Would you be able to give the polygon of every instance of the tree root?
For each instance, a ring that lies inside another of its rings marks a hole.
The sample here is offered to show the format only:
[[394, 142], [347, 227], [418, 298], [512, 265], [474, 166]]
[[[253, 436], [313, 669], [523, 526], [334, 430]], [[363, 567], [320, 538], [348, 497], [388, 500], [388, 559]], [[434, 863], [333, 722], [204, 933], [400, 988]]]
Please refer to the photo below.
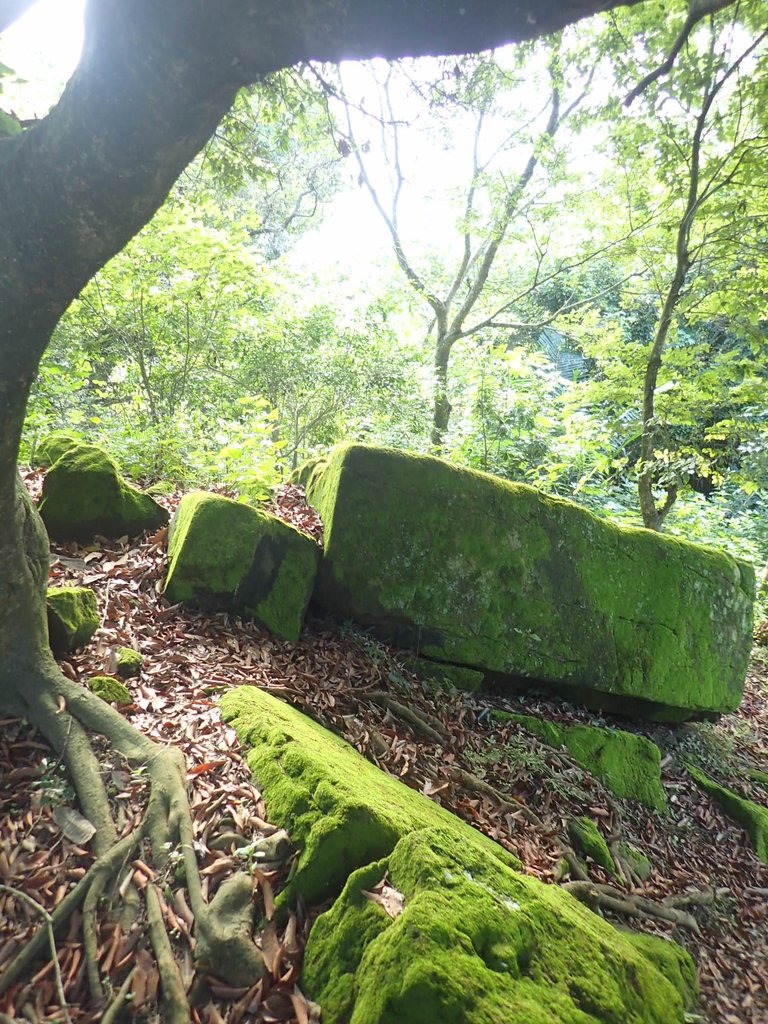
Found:
[[583, 880], [562, 883], [563, 888], [595, 912], [606, 910], [622, 916], [645, 920], [662, 920], [700, 933], [699, 924], [693, 916], [668, 904], [660, 904], [635, 894], [628, 894], [612, 886]]
[[436, 718], [416, 708], [412, 708], [402, 704], [385, 691], [363, 691], [356, 700], [370, 700], [384, 705], [395, 714], [416, 728], [434, 742], [440, 745], [445, 745], [449, 738], [449, 734], [441, 722]]
[[[263, 976], [263, 959], [251, 936], [253, 921], [253, 885], [245, 875], [208, 904], [204, 896], [195, 847], [191, 812], [187, 796], [186, 765], [180, 750], [155, 744], [132, 726], [115, 709], [65, 677], [50, 663], [35, 682], [24, 713], [45, 735], [68, 768], [82, 809], [96, 827], [93, 844], [98, 859], [10, 964], [0, 979], [0, 995], [22, 976], [55, 933], [82, 903], [86, 970], [91, 997], [97, 1007], [104, 1002], [104, 989], [99, 970], [99, 919], [107, 887], [120, 875], [143, 839], [148, 839], [154, 867], [167, 872], [174, 866], [173, 851], [179, 849], [195, 929], [196, 947], [205, 957], [198, 970], [211, 972], [236, 988], [253, 984]], [[118, 840], [99, 766], [86, 730], [102, 735], [133, 766], [148, 769], [149, 797], [143, 821], [130, 835]], [[190, 1024], [189, 1001], [166, 929], [162, 897], [152, 880], [146, 886], [147, 929], [161, 978], [164, 1019], [173, 1024]], [[127, 978], [104, 1014], [115, 1020], [129, 992]], [[139, 899], [129, 874], [118, 888], [126, 901]], [[237, 918], [237, 927], [231, 927], [230, 912]], [[58, 975], [56, 989], [64, 990]]]
[[[54, 933], [68, 921], [74, 911], [83, 903], [98, 872], [111, 869], [113, 875], [118, 869], [116, 865], [127, 860], [140, 839], [140, 833], [134, 832], [120, 840], [114, 847], [92, 864], [88, 871], [50, 916], [50, 925]], [[0, 977], [0, 995], [4, 994], [11, 985], [22, 976], [43, 949], [47, 938], [47, 928], [41, 928], [32, 937], [11, 962]]]
[[6, 892], [21, 900], [34, 908], [37, 913], [44, 919], [45, 935], [48, 941], [53, 968], [57, 994], [64, 1019], [67, 1024], [73, 1024], [69, 1014], [57, 952], [55, 940], [53, 919], [51, 914], [37, 901], [25, 893], [13, 887], [11, 887], [0, 883], [0, 892]]
[[151, 883], [146, 887], [146, 902], [149, 934], [161, 980], [164, 1019], [170, 1024], [189, 1024], [190, 1014], [186, 993], [165, 926], [159, 894], [155, 885]]

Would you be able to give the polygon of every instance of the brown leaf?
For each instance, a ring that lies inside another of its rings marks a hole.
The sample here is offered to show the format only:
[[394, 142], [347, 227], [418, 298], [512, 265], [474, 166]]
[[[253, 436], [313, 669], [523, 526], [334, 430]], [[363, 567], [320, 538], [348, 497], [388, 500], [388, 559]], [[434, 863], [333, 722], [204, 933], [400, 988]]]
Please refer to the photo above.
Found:
[[64, 805], [58, 805], [52, 809], [52, 817], [67, 839], [79, 846], [87, 844], [95, 834], [96, 828], [88, 819], [72, 808]]

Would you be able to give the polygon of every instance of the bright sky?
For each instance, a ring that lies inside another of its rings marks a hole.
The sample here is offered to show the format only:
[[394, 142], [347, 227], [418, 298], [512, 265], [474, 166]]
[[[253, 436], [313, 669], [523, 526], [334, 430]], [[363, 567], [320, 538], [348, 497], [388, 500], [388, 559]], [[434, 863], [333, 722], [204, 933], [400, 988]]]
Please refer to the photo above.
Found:
[[[335, 198], [319, 230], [307, 233], [296, 245], [288, 260], [298, 274], [316, 274], [338, 302], [375, 294], [383, 277], [399, 273], [394, 266], [390, 238], [365, 189], [357, 184], [357, 171], [353, 158], [345, 161], [350, 185]], [[0, 38], [0, 61], [14, 70], [24, 84], [4, 81], [3, 106], [22, 117], [43, 117], [56, 101], [78, 61], [82, 43], [83, 0], [38, 0], [34, 7]], [[403, 151], [404, 166], [407, 176], [419, 181], [417, 191], [421, 196], [432, 186], [440, 188], [466, 180], [469, 168], [470, 140], [465, 147], [454, 135], [454, 150], [447, 151], [433, 139], [431, 144], [421, 136], [417, 151]], [[421, 198], [414, 206], [405, 195], [403, 226], [411, 249], [415, 240], [448, 243], [453, 232], [454, 211], [443, 201], [429, 202]], [[366, 73], [350, 64], [345, 73], [347, 87], [364, 95]], [[373, 137], [371, 156], [382, 174], [386, 164], [374, 155], [378, 140]]]
[[12, 69], [25, 83], [23, 91], [9, 83], [4, 86], [4, 103], [22, 117], [44, 116], [58, 98], [63, 86], [71, 75], [78, 61], [82, 45], [84, 0], [39, 0], [32, 8], [0, 37], [0, 61]]

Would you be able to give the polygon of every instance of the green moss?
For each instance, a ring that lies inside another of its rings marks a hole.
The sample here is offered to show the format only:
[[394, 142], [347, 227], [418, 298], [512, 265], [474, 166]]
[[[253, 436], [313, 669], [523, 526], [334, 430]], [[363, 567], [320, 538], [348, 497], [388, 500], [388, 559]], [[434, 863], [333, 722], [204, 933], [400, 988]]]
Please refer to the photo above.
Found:
[[588, 817], [569, 818], [568, 825], [568, 833], [577, 850], [603, 868], [610, 874], [616, 875], [616, 865], [606, 842], [595, 823]]
[[502, 723], [513, 722], [520, 725], [528, 732], [534, 735], [547, 745], [556, 748], [564, 746], [564, 728], [548, 720], [526, 715], [498, 710], [493, 710], [490, 715], [491, 719]]
[[600, 780], [613, 793], [623, 799], [634, 800], [659, 811], [666, 809], [666, 797], [661, 783], [660, 752], [656, 744], [646, 738], [629, 732], [588, 725], [562, 725], [532, 716], [494, 710], [492, 717], [500, 721], [514, 721], [548, 745], [556, 748], [565, 746], [575, 761], [588, 772]]
[[306, 486], [312, 477], [326, 465], [327, 460], [325, 456], [318, 456], [308, 460], [291, 472], [288, 478], [288, 483], [296, 485]]
[[[290, 828], [291, 838], [303, 851], [289, 887], [291, 899], [298, 892], [310, 903], [317, 903], [338, 892], [352, 870], [389, 853], [401, 836], [417, 828], [457, 823], [455, 818], [443, 808], [372, 767], [351, 746], [287, 705], [256, 688], [243, 687], [224, 695], [221, 701], [222, 717], [233, 725], [241, 741], [253, 748], [247, 760], [268, 801], [272, 822]], [[468, 826], [462, 826], [466, 843], [480, 847], [486, 855], [500, 857], [517, 867], [517, 859]]]
[[171, 526], [169, 537], [169, 568], [164, 592], [168, 600], [193, 604], [202, 607], [235, 611], [254, 619], [282, 638], [294, 642], [298, 637], [314, 583], [320, 551], [312, 539], [277, 519], [250, 506], [213, 494], [198, 492], [183, 497]]
[[741, 698], [750, 646], [754, 583], [749, 569], [725, 554], [650, 531], [619, 528], [570, 503], [527, 487], [453, 466], [433, 458], [356, 445], [336, 449], [325, 464], [316, 465], [307, 480], [308, 498], [324, 518], [325, 542], [316, 595], [327, 610], [373, 627], [392, 641], [435, 659], [566, 687], [578, 698], [580, 688], [644, 702], [649, 711], [671, 706], [678, 716], [735, 709]]
[[[224, 695], [221, 713], [251, 750], [247, 759], [264, 796], [270, 819], [287, 828], [302, 852], [282, 904], [300, 894], [311, 904], [340, 894], [329, 911], [319, 917], [310, 934], [302, 972], [302, 988], [321, 1005], [326, 1024], [580, 1024], [683, 1024], [683, 997], [672, 978], [608, 924], [560, 889], [519, 873], [517, 859], [471, 827], [365, 761], [350, 746], [292, 708], [256, 688], [241, 688]], [[404, 897], [403, 909], [394, 919], [366, 896], [384, 879]]]
[[699, 987], [695, 966], [690, 956], [678, 943], [653, 935], [622, 929], [622, 933], [674, 986], [682, 996], [685, 1009], [692, 1011], [698, 1006], [699, 996]]
[[154, 496], [168, 496], [174, 494], [175, 490], [174, 484], [166, 481], [158, 481], [146, 488], [145, 493]]
[[45, 477], [39, 510], [50, 536], [57, 540], [89, 541], [96, 535], [112, 538], [137, 535], [146, 529], [156, 528], [168, 521], [168, 512], [149, 497], [123, 480], [114, 461], [97, 446], [80, 444], [64, 452], [51, 467]]
[[116, 653], [116, 672], [121, 678], [125, 679], [138, 676], [140, 674], [143, 661], [141, 654], [132, 648], [120, 647]]
[[481, 688], [484, 678], [483, 673], [466, 667], [431, 661], [421, 658], [403, 658], [402, 660], [405, 668], [417, 675], [422, 681], [442, 687], [446, 686], [466, 692], [476, 692]]
[[627, 842], [621, 841], [618, 848], [621, 859], [625, 863], [632, 869], [637, 877], [642, 881], [646, 881], [650, 879], [652, 872], [652, 866], [650, 860], [643, 852]]
[[123, 683], [111, 676], [98, 675], [93, 677], [88, 681], [88, 685], [92, 692], [106, 702], [123, 705], [132, 703], [132, 698], [129, 690]]
[[748, 771], [749, 778], [763, 788], [768, 788], [768, 773], [759, 769], [753, 768]]
[[34, 452], [34, 464], [43, 468], [47, 468], [54, 464], [64, 453], [83, 443], [82, 439], [72, 432], [60, 429], [49, 434], [36, 445]]
[[757, 856], [762, 861], [768, 864], [768, 809], [759, 804], [744, 798], [717, 783], [696, 767], [689, 765], [688, 770], [695, 782], [716, 801], [727, 815], [745, 829]]
[[49, 641], [52, 650], [56, 653], [70, 652], [87, 644], [99, 626], [96, 596], [92, 590], [82, 587], [67, 587], [63, 588], [49, 588], [46, 595]]

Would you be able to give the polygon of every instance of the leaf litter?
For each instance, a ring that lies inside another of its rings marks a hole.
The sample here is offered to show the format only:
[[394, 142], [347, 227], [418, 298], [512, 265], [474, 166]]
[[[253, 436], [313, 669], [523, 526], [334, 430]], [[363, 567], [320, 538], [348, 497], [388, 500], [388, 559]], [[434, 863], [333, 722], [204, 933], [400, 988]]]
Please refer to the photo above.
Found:
[[[227, 614], [210, 614], [167, 604], [161, 597], [167, 530], [139, 540], [53, 548], [50, 583], [92, 586], [98, 597], [101, 627], [87, 648], [60, 662], [68, 677], [83, 681], [114, 668], [114, 649], [127, 645], [143, 654], [142, 674], [127, 681], [133, 702], [120, 711], [156, 742], [176, 745], [185, 753], [197, 852], [206, 899], [235, 871], [249, 869], [255, 882], [256, 918], [267, 922], [256, 936], [267, 970], [251, 989], [235, 989], [209, 977], [209, 1000], [191, 1011], [195, 1024], [284, 1021], [305, 1024], [319, 1020], [319, 1010], [300, 991], [301, 959], [308, 931], [319, 909], [299, 906], [282, 927], [272, 921], [275, 895], [285, 883], [296, 853], [287, 834], [269, 821], [269, 810], [250, 776], [234, 732], [219, 719], [216, 697], [229, 687], [246, 684], [265, 688], [339, 733], [377, 765], [454, 812], [516, 854], [528, 873], [552, 884], [559, 876], [562, 838], [569, 816], [587, 813], [607, 837], [617, 834], [646, 853], [654, 868], [649, 881], [626, 889], [660, 903], [690, 899], [698, 933], [656, 920], [640, 922], [641, 928], [682, 941], [697, 961], [703, 994], [699, 1019], [714, 1024], [764, 1024], [768, 1019], [768, 868], [755, 858], [742, 831], [692, 784], [683, 767], [686, 757], [724, 768], [723, 781], [765, 804], [765, 791], [749, 781], [743, 765], [768, 763], [768, 667], [755, 659], [740, 712], [711, 725], [671, 729], [620, 722], [615, 724], [647, 734], [663, 748], [663, 781], [671, 803], [668, 817], [613, 797], [560, 751], [551, 750], [513, 724], [497, 725], [488, 714], [492, 707], [526, 711], [562, 722], [595, 721], [595, 716], [537, 694], [515, 699], [434, 691], [404, 668], [395, 650], [350, 627], [311, 618], [295, 646], [276, 639], [257, 625]], [[59, 763], [39, 734], [18, 719], [0, 718], [0, 886], [0, 973], [40, 924], [40, 914], [13, 892], [25, 893], [50, 914], [94, 862], [83, 827], [73, 828], [74, 796]], [[133, 1014], [140, 1020], [158, 1021], [158, 969], [141, 927], [123, 934], [120, 924], [106, 921], [99, 934], [99, 966], [115, 990], [128, 983]], [[57, 938], [58, 963], [71, 1021], [81, 1024], [99, 1021], [102, 1011], [89, 1003], [80, 913]], [[62, 1018], [52, 961], [39, 960], [32, 975], [13, 985], [0, 1001], [0, 1011], [11, 1018], [53, 1022]], [[120, 835], [127, 835], [141, 819], [147, 781], [106, 747], [98, 747]], [[161, 907], [186, 986], [194, 983], [194, 921], [183, 891], [170, 878]], [[269, 510], [321, 541], [322, 526], [298, 486], [279, 489]], [[384, 879], [366, 895], [393, 918], [401, 912], [404, 898]], [[141, 888], [154, 878], [154, 871], [138, 856], [129, 877]], [[588, 865], [591, 880], [613, 883], [598, 866]], [[39, 489], [40, 474], [30, 473], [27, 482], [32, 493]], [[545, 826], [540, 828], [527, 819], [526, 808]], [[164, 499], [172, 512], [180, 494]]]

